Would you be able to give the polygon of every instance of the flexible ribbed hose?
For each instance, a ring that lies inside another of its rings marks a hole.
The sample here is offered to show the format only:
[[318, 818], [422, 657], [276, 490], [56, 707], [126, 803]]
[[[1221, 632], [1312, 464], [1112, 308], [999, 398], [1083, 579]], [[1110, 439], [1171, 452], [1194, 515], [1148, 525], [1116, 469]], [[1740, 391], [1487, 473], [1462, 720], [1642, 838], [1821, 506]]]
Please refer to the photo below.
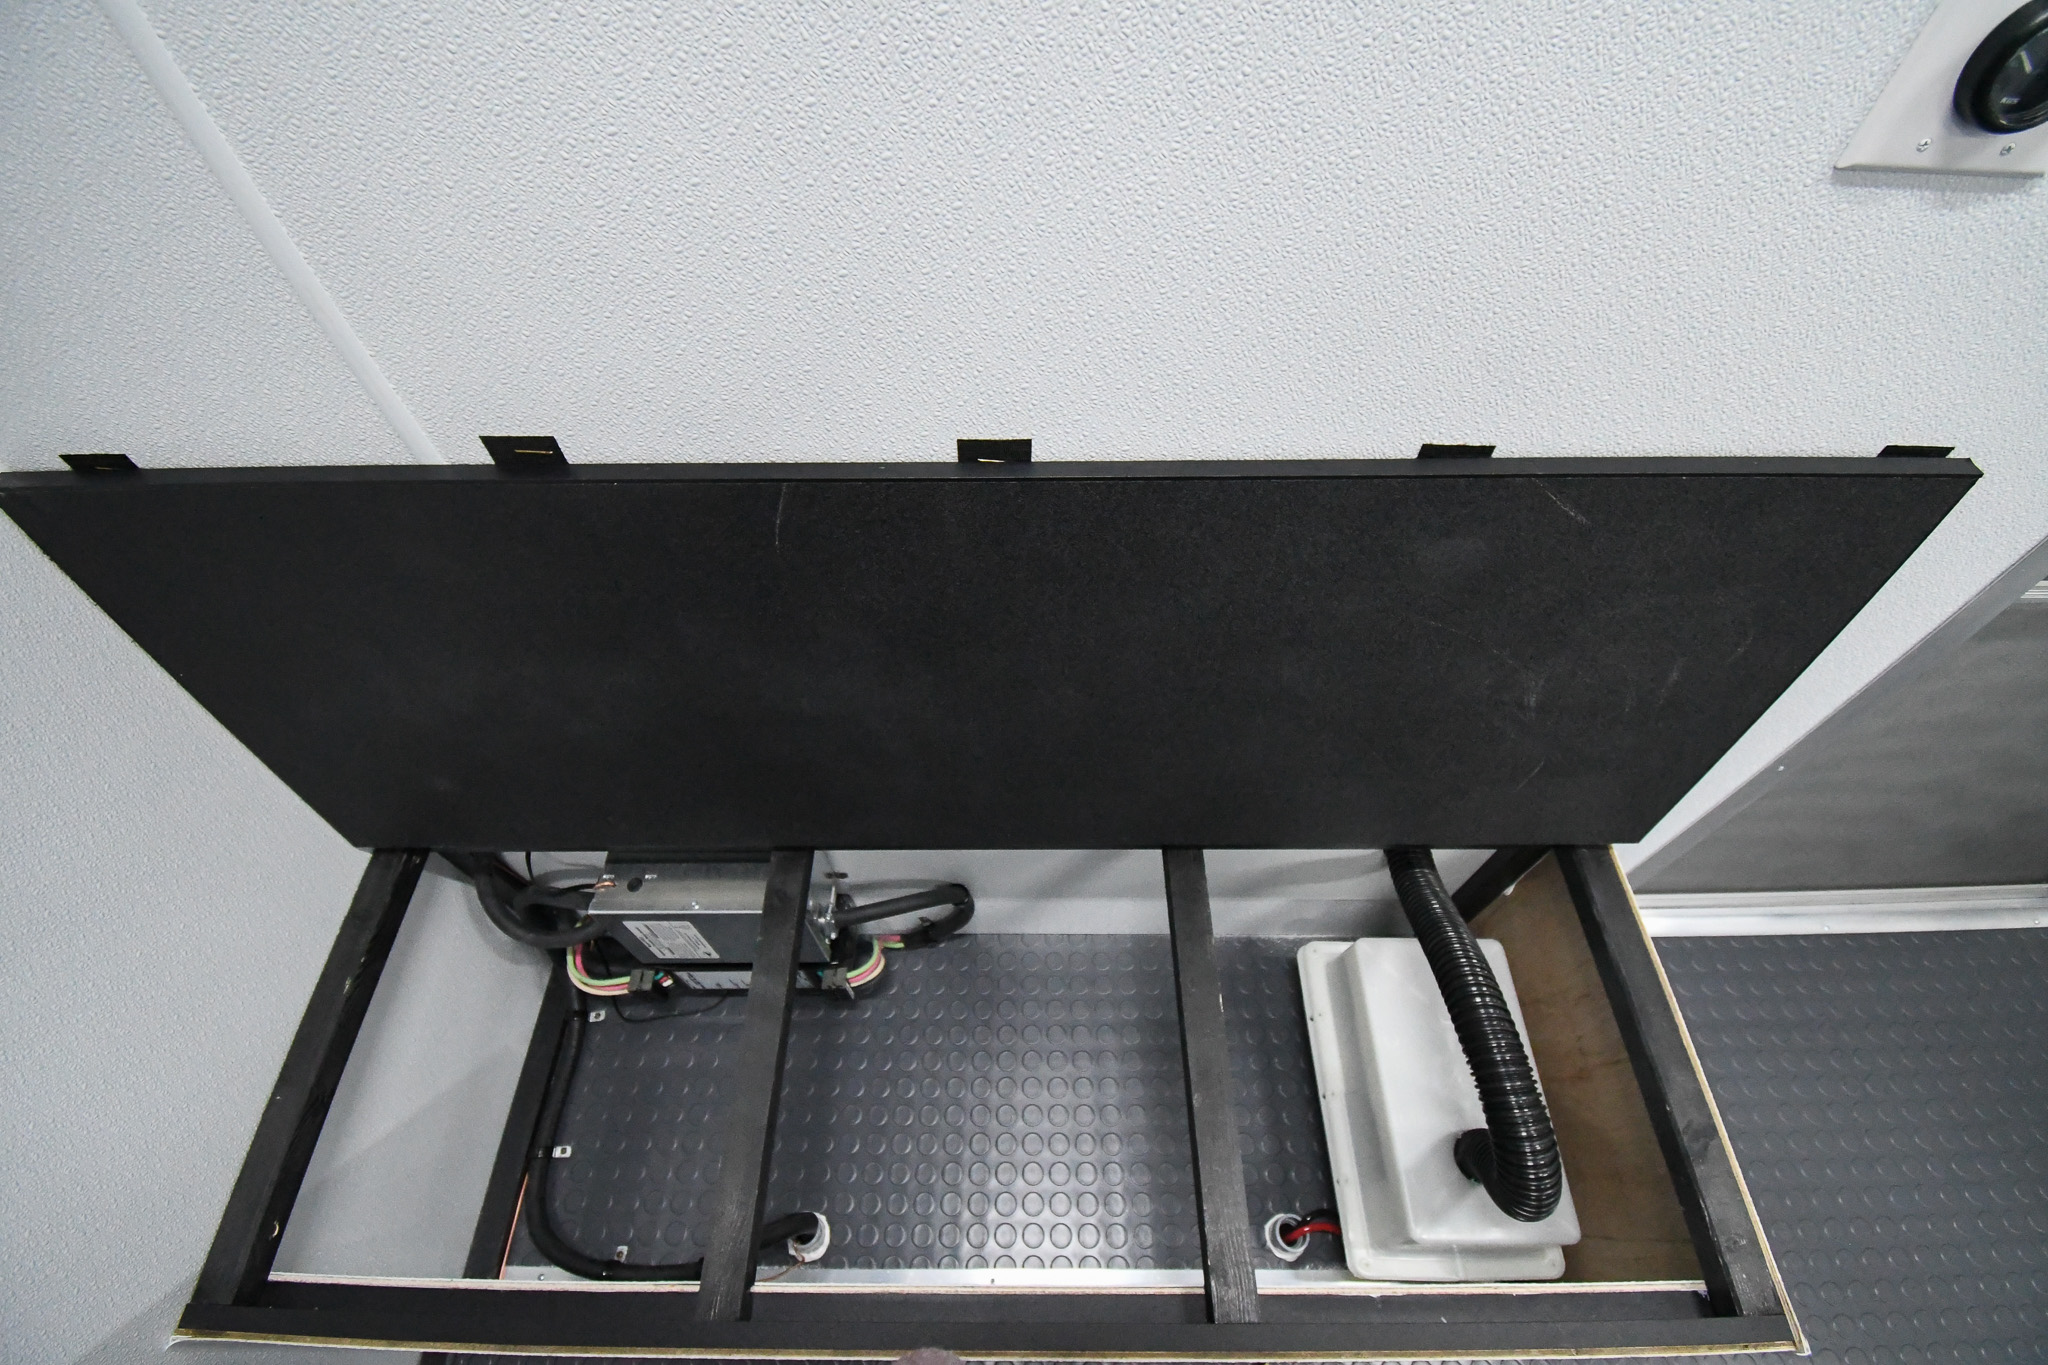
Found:
[[1445, 887], [1428, 848], [1391, 848], [1385, 853], [1396, 890], [1441, 993], [1475, 1081], [1487, 1126], [1462, 1133], [1454, 1147], [1460, 1172], [1482, 1184], [1499, 1208], [1517, 1220], [1534, 1223], [1555, 1211], [1562, 1193], [1562, 1170], [1552, 1125], [1523, 1041], [1488, 962]]
[[[566, 902], [579, 902], [587, 908], [589, 893], [548, 886], [545, 882], [529, 882], [512, 871], [496, 855], [445, 850], [441, 856], [471, 881], [488, 920], [503, 933], [521, 943], [546, 950], [559, 949], [594, 940], [608, 931], [604, 922], [590, 919]], [[567, 914], [573, 923], [563, 928], [549, 911]], [[542, 910], [542, 918], [537, 923], [534, 910]]]

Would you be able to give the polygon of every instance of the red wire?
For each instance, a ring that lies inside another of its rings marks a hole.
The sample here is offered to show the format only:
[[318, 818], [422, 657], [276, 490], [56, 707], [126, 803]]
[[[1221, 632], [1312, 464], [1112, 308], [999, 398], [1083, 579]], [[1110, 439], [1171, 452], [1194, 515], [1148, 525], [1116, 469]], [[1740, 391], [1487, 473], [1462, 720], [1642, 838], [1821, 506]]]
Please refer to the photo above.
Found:
[[1291, 1244], [1301, 1240], [1311, 1233], [1319, 1232], [1340, 1235], [1340, 1228], [1337, 1223], [1324, 1220], [1318, 1220], [1299, 1225], [1290, 1232], [1283, 1234], [1284, 1239]]

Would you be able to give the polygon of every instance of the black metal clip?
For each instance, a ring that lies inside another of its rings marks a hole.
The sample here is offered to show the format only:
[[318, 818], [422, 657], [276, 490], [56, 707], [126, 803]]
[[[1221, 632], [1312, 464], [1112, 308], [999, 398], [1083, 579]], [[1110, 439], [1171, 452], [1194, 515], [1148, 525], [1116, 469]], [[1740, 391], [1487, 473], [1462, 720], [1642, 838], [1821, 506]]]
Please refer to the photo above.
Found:
[[128, 454], [115, 452], [93, 452], [89, 453], [69, 453], [59, 456], [73, 472], [82, 476], [126, 475], [140, 472]]
[[496, 436], [484, 435], [479, 438], [499, 469], [505, 473], [524, 475], [558, 473], [568, 469], [568, 461], [554, 436]]
[[1032, 461], [1032, 438], [958, 438], [957, 443], [957, 459], [962, 464], [1028, 463]]

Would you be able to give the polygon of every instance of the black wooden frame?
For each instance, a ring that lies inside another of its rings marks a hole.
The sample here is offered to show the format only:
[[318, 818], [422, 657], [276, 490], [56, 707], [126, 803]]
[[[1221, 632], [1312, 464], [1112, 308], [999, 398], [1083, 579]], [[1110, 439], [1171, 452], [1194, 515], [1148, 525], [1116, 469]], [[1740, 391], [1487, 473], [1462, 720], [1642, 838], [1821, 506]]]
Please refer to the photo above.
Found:
[[754, 1292], [755, 1252], [779, 1092], [802, 907], [814, 855], [808, 850], [775, 853], [746, 1020], [746, 1085], [726, 1112], [720, 1183], [703, 1284], [596, 1287], [512, 1284], [497, 1279], [516, 1218], [541, 1099], [565, 1011], [559, 975], [544, 996], [461, 1281], [431, 1284], [270, 1276], [270, 1267], [329, 1104], [426, 856], [416, 849], [373, 853], [260, 1122], [178, 1336], [382, 1346], [418, 1349], [725, 1357], [756, 1355], [889, 1358], [934, 1341], [966, 1356], [1264, 1360], [1794, 1351], [1803, 1346], [1667, 981], [1610, 848], [1502, 849], [1458, 895], [1469, 915], [1549, 853], [1557, 857], [1634, 1066], [1702, 1267], [1705, 1295], [1668, 1284], [1432, 1287], [1427, 1292], [1338, 1292], [1297, 1285], [1260, 1292], [1254, 1272], [1202, 850], [1166, 849], [1163, 858], [1202, 1230], [1203, 1287], [1182, 1290], [976, 1291], [769, 1286]]

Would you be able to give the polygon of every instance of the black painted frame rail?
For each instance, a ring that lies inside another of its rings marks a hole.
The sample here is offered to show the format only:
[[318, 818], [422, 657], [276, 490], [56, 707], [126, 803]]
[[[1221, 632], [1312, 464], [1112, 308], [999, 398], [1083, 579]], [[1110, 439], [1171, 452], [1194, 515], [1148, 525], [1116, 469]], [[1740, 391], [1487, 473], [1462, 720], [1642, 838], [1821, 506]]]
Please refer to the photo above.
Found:
[[1777, 1315], [1741, 1318], [1701, 1316], [1698, 1294], [1655, 1289], [1636, 1296], [1597, 1293], [1550, 1298], [1493, 1291], [1471, 1295], [1467, 1314], [1453, 1315], [1443, 1295], [1271, 1295], [1275, 1320], [1238, 1324], [1205, 1322], [1200, 1294], [1111, 1294], [1059, 1291], [1016, 1294], [759, 1292], [754, 1321], [708, 1323], [693, 1316], [688, 1288], [615, 1292], [468, 1285], [443, 1289], [391, 1284], [280, 1282], [254, 1307], [194, 1306], [179, 1327], [185, 1336], [261, 1339], [270, 1334], [308, 1341], [335, 1341], [344, 1330], [350, 1343], [490, 1352], [507, 1345], [571, 1357], [597, 1353], [661, 1358], [810, 1357], [889, 1360], [934, 1342], [971, 1359], [1035, 1359], [1056, 1357], [1194, 1360], [1515, 1358], [1531, 1355], [1702, 1354], [1791, 1348], [1790, 1323]]
[[423, 850], [378, 850], [370, 856], [263, 1111], [194, 1290], [195, 1304], [251, 1304], [263, 1289], [341, 1076], [426, 861]]
[[1452, 897], [1454, 905], [1468, 922], [1508, 891], [1552, 850], [1543, 846], [1511, 846], [1498, 849], [1456, 889]]
[[1554, 851], [1612, 1006], [1655, 1132], [1675, 1184], [1711, 1301], [1720, 1313], [1739, 1316], [1784, 1312], [1779, 1290], [1744, 1189], [1667, 980], [1653, 950], [1613, 851], [1605, 847], [1562, 847]]
[[728, 1111], [718, 1182], [715, 1190], [694, 1316], [701, 1322], [734, 1322], [745, 1318], [758, 1259], [758, 1244], [780, 1097], [795, 976], [814, 852], [779, 850], [772, 855], [736, 1073], [738, 1090]]
[[722, 1162], [702, 1283], [626, 1291], [475, 1283], [497, 1274], [561, 1021], [561, 974], [552, 974], [510, 1108], [463, 1280], [434, 1285], [270, 1278], [270, 1262], [340, 1074], [425, 857], [416, 851], [375, 853], [311, 1001], [178, 1334], [186, 1337], [315, 1342], [463, 1352], [504, 1350], [707, 1357], [818, 1355], [888, 1359], [936, 1340], [972, 1358], [1058, 1355], [1241, 1360], [1641, 1353], [1689, 1354], [1795, 1350], [1800, 1345], [1676, 1007], [1611, 849], [1502, 849], [1460, 891], [1491, 900], [1546, 851], [1557, 854], [1649, 1107], [1705, 1272], [1706, 1297], [1677, 1285], [1343, 1294], [1296, 1287], [1257, 1294], [1204, 859], [1198, 848], [1162, 850], [1203, 1244], [1204, 1282], [1200, 1290], [1001, 1293], [827, 1290], [755, 1293], [753, 1281], [812, 852], [774, 854], [746, 1019], [740, 1093], [726, 1113]]
[[550, 970], [527, 1051], [514, 1090], [464, 1268], [464, 1278], [493, 1279], [500, 1273], [514, 1230], [541, 1111], [570, 1002], [566, 972]]
[[1252, 1255], [1247, 1193], [1238, 1138], [1229, 1045], [1215, 945], [1204, 854], [1200, 848], [1163, 849], [1163, 866], [1194, 1163], [1194, 1182], [1209, 1318], [1215, 1323], [1250, 1323], [1259, 1321], [1258, 1293]]

